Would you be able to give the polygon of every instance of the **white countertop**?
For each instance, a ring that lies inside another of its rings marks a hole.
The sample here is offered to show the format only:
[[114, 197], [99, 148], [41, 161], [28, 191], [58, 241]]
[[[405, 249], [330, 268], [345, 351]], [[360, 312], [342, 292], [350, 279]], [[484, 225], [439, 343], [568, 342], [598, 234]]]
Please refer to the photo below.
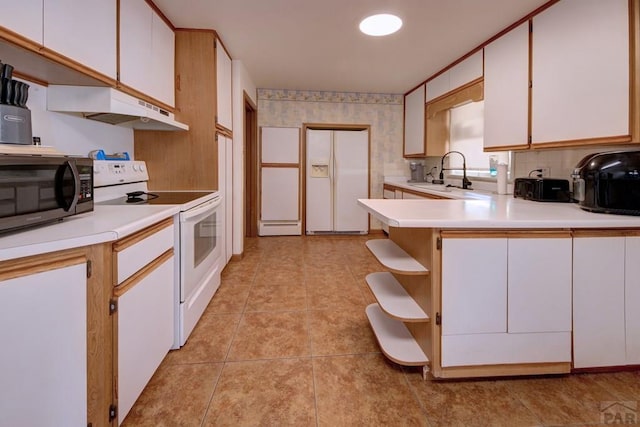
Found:
[[472, 192], [454, 189], [450, 193], [425, 189], [405, 183], [388, 182], [390, 184], [438, 195], [455, 198], [454, 200], [432, 199], [359, 199], [358, 203], [376, 218], [389, 226], [413, 228], [502, 229], [535, 228], [539, 229], [560, 228], [625, 228], [640, 227], [640, 216], [613, 215], [586, 212], [573, 203], [559, 203], [537, 202], [514, 198], [512, 195], [499, 195], [489, 192]]
[[47, 224], [34, 228], [14, 232], [0, 237], [0, 261], [96, 244], [117, 240], [164, 219], [172, 216], [180, 211], [180, 207], [172, 205], [115, 206], [94, 205], [94, 211], [66, 218], [57, 223]]

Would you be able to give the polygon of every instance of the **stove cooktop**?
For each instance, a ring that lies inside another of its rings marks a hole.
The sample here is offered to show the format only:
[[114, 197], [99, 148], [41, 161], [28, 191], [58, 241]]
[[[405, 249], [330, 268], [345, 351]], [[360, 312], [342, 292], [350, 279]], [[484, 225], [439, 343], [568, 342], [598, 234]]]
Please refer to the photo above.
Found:
[[131, 196], [124, 195], [124, 196], [117, 198], [100, 202], [97, 204], [106, 205], [182, 205], [196, 200], [202, 197], [208, 196], [212, 194], [212, 192], [199, 191], [150, 191], [148, 192], [139, 192], [131, 193]]

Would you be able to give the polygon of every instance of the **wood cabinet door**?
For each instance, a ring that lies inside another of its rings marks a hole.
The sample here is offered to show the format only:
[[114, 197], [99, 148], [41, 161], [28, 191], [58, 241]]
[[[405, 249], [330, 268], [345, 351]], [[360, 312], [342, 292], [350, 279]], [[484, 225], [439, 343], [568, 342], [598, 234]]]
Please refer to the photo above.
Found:
[[0, 281], [0, 338], [1, 345], [0, 358], [0, 426], [79, 426], [87, 424], [87, 293], [86, 260], [81, 259], [72, 260], [71, 265], [56, 268], [54, 264], [51, 270]]
[[116, 28], [117, 20], [116, 3], [112, 0], [44, 0], [44, 45], [49, 48], [86, 66], [114, 79], [116, 78]]
[[232, 61], [221, 43], [218, 39], [216, 42], [216, 65], [217, 93], [217, 123], [227, 129], [232, 130]]
[[629, 135], [629, 24], [627, 0], [562, 0], [533, 18], [532, 65], [532, 143], [542, 143], [622, 136]]
[[484, 148], [490, 148], [512, 146], [521, 146], [526, 147], [528, 143], [529, 81], [529, 23], [525, 22], [508, 33], [486, 46], [484, 50]]
[[443, 238], [442, 243], [442, 335], [493, 333], [507, 333], [507, 238]]
[[574, 367], [578, 368], [625, 365], [625, 237], [585, 237], [573, 239], [573, 333]]
[[43, 0], [21, 0], [19, 1], [11, 1], [3, 2], [3, 9], [0, 15], [0, 26], [4, 27], [19, 34], [24, 37], [33, 41], [39, 44], [43, 44]]
[[640, 263], [637, 262], [640, 258], [640, 237], [627, 237], [625, 244], [625, 310], [626, 344], [626, 364], [640, 364]]
[[572, 299], [572, 239], [567, 238], [509, 238], [508, 251], [508, 333], [557, 332], [570, 332], [572, 327], [571, 309]]
[[425, 156], [425, 85], [422, 85], [405, 96], [404, 115], [404, 156]]

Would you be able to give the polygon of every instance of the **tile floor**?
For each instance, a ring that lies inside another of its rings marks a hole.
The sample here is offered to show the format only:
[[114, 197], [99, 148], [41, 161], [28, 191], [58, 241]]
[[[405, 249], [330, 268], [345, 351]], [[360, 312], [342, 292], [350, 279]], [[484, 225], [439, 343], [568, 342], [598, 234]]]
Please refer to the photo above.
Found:
[[272, 237], [247, 240], [244, 259], [229, 264], [223, 272], [221, 285], [185, 347], [169, 353], [125, 420], [124, 426], [507, 426], [601, 425], [600, 407], [603, 402], [619, 402], [633, 406], [640, 402], [640, 372], [571, 375], [562, 377], [448, 382], [423, 381], [419, 369], [401, 367], [389, 362], [381, 355], [364, 313], [365, 306], [374, 301], [364, 281], [366, 274], [383, 269], [365, 248], [364, 243], [369, 237], [322, 236], [318, 237]]

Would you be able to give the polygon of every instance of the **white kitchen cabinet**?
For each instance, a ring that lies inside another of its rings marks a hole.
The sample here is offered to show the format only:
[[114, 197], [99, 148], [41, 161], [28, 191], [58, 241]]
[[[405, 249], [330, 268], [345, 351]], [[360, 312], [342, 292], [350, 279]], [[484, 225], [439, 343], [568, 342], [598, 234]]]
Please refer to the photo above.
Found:
[[484, 48], [484, 148], [523, 146], [528, 146], [529, 78], [529, 23], [525, 22], [491, 43]]
[[624, 365], [639, 363], [638, 344], [638, 332], [640, 325], [638, 314], [639, 281], [637, 274], [639, 270], [637, 261], [640, 256], [640, 237], [613, 236], [611, 237], [575, 237], [574, 242], [573, 273], [573, 312], [574, 368], [581, 368]]
[[216, 123], [231, 131], [232, 129], [232, 61], [226, 50], [220, 40], [216, 38], [216, 68], [217, 90], [217, 112]]
[[478, 51], [430, 81], [426, 85], [426, 103], [460, 87], [483, 76], [483, 50]]
[[508, 240], [508, 333], [570, 332], [572, 323], [571, 311], [572, 295], [572, 239], [568, 236], [561, 238], [513, 238]]
[[640, 237], [626, 237], [625, 242], [625, 320], [626, 342], [626, 364], [640, 364], [640, 264], [637, 259], [640, 259]]
[[494, 333], [507, 333], [507, 253], [508, 247], [506, 238], [444, 238], [442, 244], [442, 335]]
[[22, 0], [20, 1], [7, 1], [2, 4], [3, 8], [0, 14], [0, 26], [4, 27], [18, 34], [39, 44], [43, 44], [43, 0]]
[[175, 37], [173, 31], [155, 12], [145, 0], [121, 0], [120, 5], [120, 61], [119, 78], [122, 83], [172, 107], [175, 102], [175, 87], [174, 83], [175, 65]]
[[532, 61], [532, 144], [599, 138], [616, 137], [629, 135], [629, 21], [627, 0], [562, 0], [533, 18]]
[[404, 103], [404, 156], [424, 156], [426, 148], [425, 145], [425, 85], [423, 84], [405, 96]]
[[87, 277], [86, 260], [82, 256], [73, 259], [56, 261], [48, 271], [35, 272], [0, 282], [0, 340], [2, 347], [0, 357], [0, 426], [79, 426], [87, 424]]
[[117, 21], [116, 2], [112, 0], [44, 0], [44, 45], [48, 48], [57, 52], [107, 76], [116, 79], [116, 27]]
[[122, 422], [144, 388], [174, 343], [174, 301], [176, 277], [174, 250], [175, 239], [173, 219], [170, 218], [117, 241], [113, 245], [114, 275], [114, 295], [117, 299], [117, 357], [118, 421]]
[[571, 359], [571, 264], [572, 242], [568, 234], [561, 237], [477, 237], [463, 238], [445, 237], [442, 242], [442, 367], [537, 363], [569, 363]]

